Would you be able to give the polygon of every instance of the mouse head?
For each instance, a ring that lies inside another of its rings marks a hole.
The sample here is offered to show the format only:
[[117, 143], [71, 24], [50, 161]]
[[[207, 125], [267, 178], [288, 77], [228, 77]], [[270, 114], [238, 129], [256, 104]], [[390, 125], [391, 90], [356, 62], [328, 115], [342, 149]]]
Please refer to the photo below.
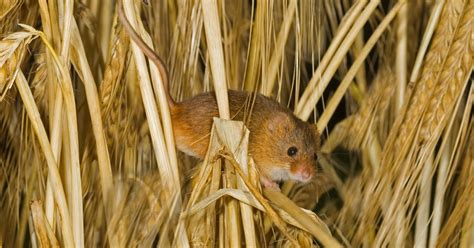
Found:
[[277, 181], [290, 179], [305, 182], [311, 180], [315, 173], [317, 154], [319, 147], [319, 134], [315, 126], [304, 122], [298, 119], [290, 113], [278, 113], [271, 117], [264, 127], [261, 127], [265, 131], [256, 137], [261, 140], [255, 140], [254, 142], [260, 151], [256, 150], [253, 155], [256, 162], [262, 174], [272, 180]]

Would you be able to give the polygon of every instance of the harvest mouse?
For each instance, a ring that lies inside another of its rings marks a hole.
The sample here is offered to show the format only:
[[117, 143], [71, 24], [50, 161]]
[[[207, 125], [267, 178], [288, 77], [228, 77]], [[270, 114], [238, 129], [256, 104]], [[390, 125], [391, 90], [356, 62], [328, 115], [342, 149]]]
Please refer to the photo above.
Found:
[[[255, 162], [261, 177], [261, 182], [265, 187], [279, 189], [277, 181], [290, 179], [302, 182], [307, 182], [314, 176], [320, 137], [316, 127], [299, 119], [289, 110], [270, 98], [259, 94], [230, 90], [228, 94], [231, 117], [235, 120], [246, 120], [246, 127], [250, 130], [249, 143], [249, 152]], [[213, 118], [219, 116], [216, 98], [214, 92], [203, 93], [181, 102], [175, 102], [169, 92], [167, 71], [162, 61], [156, 54], [138, 35], [128, 21], [123, 12], [121, 0], [119, 0], [118, 12], [119, 18], [132, 39], [153, 62], [157, 67], [162, 77], [170, 110], [175, 140], [178, 149], [187, 154], [198, 158], [203, 159], [207, 151]], [[252, 96], [254, 100], [251, 115], [245, 110], [251, 106]]]

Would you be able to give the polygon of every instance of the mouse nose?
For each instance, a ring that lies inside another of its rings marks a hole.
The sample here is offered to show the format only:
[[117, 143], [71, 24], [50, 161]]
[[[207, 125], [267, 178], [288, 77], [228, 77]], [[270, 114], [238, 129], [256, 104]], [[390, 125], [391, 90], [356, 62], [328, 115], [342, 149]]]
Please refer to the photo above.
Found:
[[295, 174], [296, 179], [303, 182], [307, 182], [308, 181], [313, 177], [314, 171], [312, 167], [313, 166], [304, 165], [300, 165], [296, 171]]

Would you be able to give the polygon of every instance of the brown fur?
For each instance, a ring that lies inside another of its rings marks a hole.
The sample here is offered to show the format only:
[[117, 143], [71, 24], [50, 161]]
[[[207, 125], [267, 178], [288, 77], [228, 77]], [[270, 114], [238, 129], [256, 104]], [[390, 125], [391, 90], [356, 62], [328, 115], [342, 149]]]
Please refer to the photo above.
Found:
[[[234, 120], [244, 120], [250, 131], [249, 151], [263, 175], [275, 180], [287, 178], [276, 178], [272, 176], [272, 169], [279, 168], [287, 170], [291, 173], [297, 173], [302, 165], [306, 168], [307, 173], [314, 174], [315, 155], [319, 148], [319, 136], [315, 127], [296, 118], [290, 111], [274, 101], [257, 93], [250, 118], [248, 117], [252, 96], [249, 92], [229, 91], [229, 103], [231, 115]], [[188, 154], [203, 159], [208, 147], [210, 133], [212, 125], [212, 117], [218, 117], [217, 103], [214, 92], [200, 94], [177, 104], [171, 110], [174, 133], [178, 149]], [[290, 157], [287, 152], [292, 145], [299, 149], [295, 157]]]

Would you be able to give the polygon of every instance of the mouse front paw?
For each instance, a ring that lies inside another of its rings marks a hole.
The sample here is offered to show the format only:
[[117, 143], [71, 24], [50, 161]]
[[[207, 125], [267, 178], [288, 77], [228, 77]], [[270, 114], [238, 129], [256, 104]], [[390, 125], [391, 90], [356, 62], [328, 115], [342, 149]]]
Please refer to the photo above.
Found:
[[261, 180], [261, 184], [266, 188], [274, 190], [280, 191], [279, 185], [267, 177], [266, 176], [262, 176]]

